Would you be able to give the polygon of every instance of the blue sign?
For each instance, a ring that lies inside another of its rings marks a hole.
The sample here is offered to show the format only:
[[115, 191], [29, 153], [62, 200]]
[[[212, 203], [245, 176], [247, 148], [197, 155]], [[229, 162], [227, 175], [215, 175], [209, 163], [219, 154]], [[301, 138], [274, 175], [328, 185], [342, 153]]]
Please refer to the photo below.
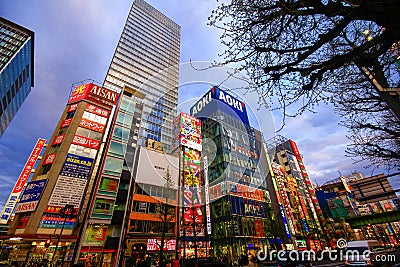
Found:
[[282, 204], [279, 204], [281, 215], [283, 221], [286, 234], [289, 240], [291, 237], [291, 236], [288, 226], [286, 217], [284, 211]]
[[28, 183], [20, 199], [19, 203], [23, 203], [27, 202], [38, 201], [40, 200], [40, 197], [45, 187], [46, 183], [47, 180], [39, 180], [37, 181], [32, 181]]
[[93, 159], [85, 157], [72, 154], [67, 154], [67, 156], [63, 166], [61, 170], [60, 175], [71, 177], [87, 179], [89, 176], [93, 163]]
[[234, 117], [238, 117], [244, 124], [249, 125], [249, 120], [247, 114], [246, 107], [244, 102], [239, 100], [230, 94], [222, 90], [219, 87], [215, 86], [211, 88], [211, 90], [204, 95], [190, 110], [190, 115], [196, 117], [208, 117], [218, 109]]

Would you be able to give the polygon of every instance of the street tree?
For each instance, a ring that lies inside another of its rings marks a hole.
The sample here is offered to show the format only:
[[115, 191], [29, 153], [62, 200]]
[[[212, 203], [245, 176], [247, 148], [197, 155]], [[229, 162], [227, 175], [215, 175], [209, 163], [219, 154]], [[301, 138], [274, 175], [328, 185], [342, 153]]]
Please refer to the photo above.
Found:
[[[393, 51], [392, 46], [400, 40], [400, 25], [397, 13], [400, 7], [400, 0], [293, 0], [234, 0], [222, 4], [210, 15], [209, 24], [223, 30], [221, 40], [226, 47], [221, 64], [235, 64], [239, 71], [244, 71], [252, 79], [249, 89], [259, 92], [261, 103], [268, 103], [267, 108], [274, 110], [279, 109], [283, 114], [283, 126], [288, 116], [297, 116], [306, 111], [314, 111], [316, 105], [323, 103], [327, 104], [332, 103], [339, 114], [345, 114], [342, 124], [348, 128], [354, 145], [348, 149], [350, 156], [362, 155], [367, 159], [379, 158], [374, 164], [379, 163], [390, 167], [395, 151], [387, 151], [388, 146], [392, 148], [398, 144], [398, 129], [390, 124], [394, 121], [398, 123], [400, 116], [399, 98], [394, 88], [399, 88], [399, 73]], [[360, 123], [366, 116], [375, 116], [375, 123]], [[356, 97], [364, 98], [363, 103], [358, 105], [359, 109], [350, 110], [353, 105], [359, 103]], [[376, 131], [375, 138], [365, 138], [367, 132]], [[391, 138], [379, 138], [381, 131]], [[380, 106], [371, 113], [368, 107]]]
[[160, 249], [159, 250], [159, 267], [166, 267], [166, 262], [165, 258], [164, 251], [165, 240], [169, 231], [168, 227], [170, 222], [174, 221], [176, 218], [176, 191], [174, 188], [175, 184], [172, 178], [171, 173], [169, 166], [168, 166], [164, 177], [163, 178], [165, 181], [163, 193], [163, 198], [158, 201], [157, 211], [156, 215], [161, 222], [161, 241], [159, 245]]

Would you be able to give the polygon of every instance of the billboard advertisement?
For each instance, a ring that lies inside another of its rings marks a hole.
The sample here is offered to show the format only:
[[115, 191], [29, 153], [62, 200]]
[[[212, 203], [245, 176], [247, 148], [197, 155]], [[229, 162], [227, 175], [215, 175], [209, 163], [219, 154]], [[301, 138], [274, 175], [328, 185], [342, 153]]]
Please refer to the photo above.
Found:
[[25, 185], [28, 180], [36, 162], [46, 142], [46, 139], [38, 139], [24, 167], [21, 172], [13, 189], [4, 207], [1, 215], [0, 224], [7, 224], [8, 221], [13, 212], [16, 205], [18, 199]]
[[175, 118], [174, 123], [174, 128], [175, 130], [174, 135], [175, 141], [172, 150], [176, 149], [180, 145], [182, 145], [202, 152], [202, 147], [201, 124], [201, 120], [197, 119], [182, 112]]
[[191, 116], [198, 117], [209, 117], [215, 109], [219, 109], [230, 115], [234, 117], [238, 117], [244, 124], [249, 125], [249, 121], [246, 109], [245, 103], [239, 100], [235, 97], [216, 86], [213, 86], [210, 91], [205, 94], [190, 110]]
[[99, 227], [88, 227], [88, 232], [87, 241], [92, 242], [100, 241], [104, 241], [106, 238], [107, 226], [101, 226], [95, 225]]
[[37, 181], [33, 181], [28, 183], [22, 195], [21, 195], [19, 203], [16, 209], [15, 213], [26, 212], [35, 210], [38, 202], [39, 202], [41, 195], [45, 187], [47, 180], [39, 180]]
[[67, 154], [67, 156], [63, 166], [61, 170], [60, 175], [63, 176], [79, 178], [87, 179], [89, 176], [93, 163], [93, 159], [72, 154]]
[[147, 148], [141, 147], [140, 152], [137, 170], [136, 182], [160, 186], [163, 187], [165, 186], [165, 180], [163, 177], [165, 176], [168, 166], [170, 171], [172, 181], [176, 188], [178, 184], [179, 172], [178, 165], [179, 167], [179, 161], [178, 157], [173, 156], [158, 152]]
[[51, 195], [48, 205], [53, 206], [63, 207], [67, 204], [72, 205], [75, 207], [80, 207], [82, 197], [85, 191], [87, 180], [79, 178], [71, 177], [60, 175], [57, 180], [56, 184]]
[[114, 106], [118, 99], [118, 93], [98, 86], [92, 83], [85, 84], [75, 87], [67, 103], [73, 103], [85, 99], [92, 101], [96, 103], [110, 107]]

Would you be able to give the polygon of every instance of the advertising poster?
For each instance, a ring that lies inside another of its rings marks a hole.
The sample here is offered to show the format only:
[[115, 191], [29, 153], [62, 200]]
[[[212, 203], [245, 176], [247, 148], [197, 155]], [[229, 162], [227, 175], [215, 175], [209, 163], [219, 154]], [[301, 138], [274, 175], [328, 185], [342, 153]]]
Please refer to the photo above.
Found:
[[67, 154], [67, 156], [63, 166], [61, 170], [60, 175], [70, 177], [80, 178], [87, 179], [89, 176], [93, 163], [93, 159], [72, 154]]
[[99, 226], [97, 227], [89, 227], [88, 230], [88, 234], [87, 241], [91, 242], [100, 241], [104, 241], [106, 237], [107, 227], [108, 226]]
[[180, 113], [174, 120], [174, 129], [176, 129], [174, 132], [174, 139], [173, 150], [180, 145], [200, 151], [202, 150], [201, 122], [201, 120], [195, 118], [189, 115], [184, 113]]
[[112, 208], [114, 204], [114, 200], [104, 199], [96, 199], [93, 209], [93, 213], [107, 214], [107, 215], [112, 213]]
[[71, 177], [60, 175], [58, 178], [55, 186], [49, 201], [48, 205], [52, 206], [56, 206], [63, 207], [67, 204], [72, 205], [75, 207], [80, 207], [81, 201], [85, 191], [87, 180], [79, 178]]
[[45, 187], [46, 183], [47, 180], [41, 180], [37, 181], [33, 181], [28, 183], [22, 195], [21, 195], [19, 203], [16, 209], [15, 213], [26, 212], [35, 210], [38, 202]]
[[101, 182], [99, 190], [114, 192], [118, 191], [117, 190], [118, 184], [118, 180], [114, 179], [108, 178], [103, 177], [101, 181]]

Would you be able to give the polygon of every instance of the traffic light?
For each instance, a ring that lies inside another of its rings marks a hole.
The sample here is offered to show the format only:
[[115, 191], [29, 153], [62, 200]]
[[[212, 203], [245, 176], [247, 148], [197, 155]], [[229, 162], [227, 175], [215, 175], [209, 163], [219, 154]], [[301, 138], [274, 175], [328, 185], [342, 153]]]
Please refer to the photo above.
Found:
[[46, 248], [50, 247], [51, 241], [51, 239], [50, 238], [46, 240], [44, 245]]

